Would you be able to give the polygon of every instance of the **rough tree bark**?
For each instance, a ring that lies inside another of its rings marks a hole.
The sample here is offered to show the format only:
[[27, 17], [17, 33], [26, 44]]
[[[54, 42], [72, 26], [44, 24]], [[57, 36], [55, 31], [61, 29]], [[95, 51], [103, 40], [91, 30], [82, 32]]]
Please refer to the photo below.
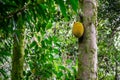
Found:
[[78, 63], [78, 72], [77, 79], [75, 80], [97, 80], [97, 51], [96, 36], [97, 33], [96, 32], [97, 14], [97, 0], [82, 0], [83, 4], [82, 2], [83, 6], [83, 22], [85, 29], [84, 36], [83, 36], [84, 38], [82, 43], [79, 43], [79, 48]]
[[24, 56], [24, 28], [23, 24], [22, 15], [20, 15], [18, 21], [17, 20], [17, 24], [14, 35], [13, 39], [14, 37], [13, 42], [14, 40], [13, 49], [12, 64], [12, 65], [11, 80], [23, 80], [23, 70]]

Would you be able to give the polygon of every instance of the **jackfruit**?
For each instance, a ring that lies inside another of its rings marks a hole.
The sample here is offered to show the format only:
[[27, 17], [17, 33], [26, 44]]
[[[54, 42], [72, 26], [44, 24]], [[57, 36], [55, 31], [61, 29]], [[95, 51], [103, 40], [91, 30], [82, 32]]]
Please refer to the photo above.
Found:
[[77, 38], [79, 38], [83, 36], [84, 30], [83, 24], [80, 22], [74, 22], [72, 30], [72, 34]]

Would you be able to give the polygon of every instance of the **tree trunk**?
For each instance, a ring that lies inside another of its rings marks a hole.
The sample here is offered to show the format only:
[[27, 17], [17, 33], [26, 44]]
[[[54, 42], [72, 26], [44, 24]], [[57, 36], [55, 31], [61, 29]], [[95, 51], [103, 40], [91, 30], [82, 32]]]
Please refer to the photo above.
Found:
[[12, 72], [11, 77], [12, 75], [11, 80], [23, 80], [23, 70], [24, 56], [24, 28], [23, 23], [22, 16], [21, 14], [17, 22], [17, 25], [14, 35], [13, 39], [14, 38], [13, 50], [12, 63]]
[[78, 63], [78, 72], [77, 79], [75, 80], [97, 80], [97, 51], [96, 36], [97, 33], [96, 32], [97, 14], [97, 0], [83, 0], [83, 22], [85, 29], [84, 35], [83, 38], [84, 38], [82, 43], [79, 43], [79, 48]]

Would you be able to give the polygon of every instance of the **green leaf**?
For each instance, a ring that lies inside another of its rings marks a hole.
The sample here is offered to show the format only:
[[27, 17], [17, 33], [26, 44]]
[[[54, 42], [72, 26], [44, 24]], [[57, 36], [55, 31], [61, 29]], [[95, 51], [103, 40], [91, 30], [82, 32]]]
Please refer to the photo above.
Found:
[[63, 16], [67, 18], [66, 9], [64, 3], [64, 1], [62, 0], [57, 0], [58, 5], [59, 4], [61, 12], [62, 12]]
[[5, 70], [1, 69], [0, 68], [0, 73], [5, 77], [3, 78], [8, 78], [8, 76], [6, 74]]
[[70, 0], [71, 5], [74, 11], [77, 13], [78, 5], [78, 0]]
[[52, 23], [49, 21], [46, 26], [46, 29], [50, 29], [52, 27]]
[[60, 53], [59, 52], [58, 48], [54, 47], [53, 52], [56, 54]]
[[3, 56], [10, 56], [11, 54], [7, 51], [2, 51], [0, 52], [1, 54], [0, 55]]
[[72, 60], [68, 59], [66, 61], [67, 65], [68, 64], [72, 63]]
[[67, 69], [63, 66], [59, 66], [60, 69], [64, 70]]
[[30, 44], [30, 48], [34, 47], [36, 44], [36, 42], [34, 41]]
[[63, 76], [63, 72], [62, 71], [58, 72], [57, 77], [57, 78], [61, 78]]

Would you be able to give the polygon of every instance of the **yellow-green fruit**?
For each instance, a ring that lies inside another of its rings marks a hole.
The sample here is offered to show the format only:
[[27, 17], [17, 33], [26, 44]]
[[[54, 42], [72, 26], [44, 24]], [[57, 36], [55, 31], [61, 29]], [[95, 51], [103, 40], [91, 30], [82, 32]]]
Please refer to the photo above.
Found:
[[77, 38], [79, 38], [83, 36], [84, 30], [83, 24], [79, 22], [74, 22], [72, 30], [72, 34]]

